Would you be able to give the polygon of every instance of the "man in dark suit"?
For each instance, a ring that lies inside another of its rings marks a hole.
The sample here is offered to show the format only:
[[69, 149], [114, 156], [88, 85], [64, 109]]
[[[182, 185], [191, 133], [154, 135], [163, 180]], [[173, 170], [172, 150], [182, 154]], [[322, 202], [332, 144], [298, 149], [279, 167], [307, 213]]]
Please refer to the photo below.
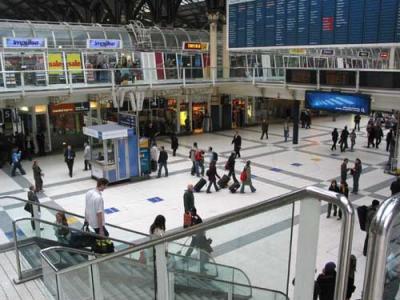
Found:
[[71, 145], [68, 145], [66, 150], [65, 151], [64, 155], [65, 161], [67, 164], [69, 171], [69, 176], [72, 178], [73, 171], [73, 167], [75, 155], [75, 153], [72, 149]]

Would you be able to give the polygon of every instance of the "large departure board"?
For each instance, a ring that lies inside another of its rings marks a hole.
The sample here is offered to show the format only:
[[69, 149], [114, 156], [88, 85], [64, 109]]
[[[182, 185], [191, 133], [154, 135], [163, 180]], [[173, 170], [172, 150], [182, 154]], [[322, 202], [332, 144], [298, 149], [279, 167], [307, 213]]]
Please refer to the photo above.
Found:
[[304, 46], [351, 45], [364, 44], [387, 44], [400, 43], [400, 0], [228, 0], [228, 37], [230, 49], [261, 48]]

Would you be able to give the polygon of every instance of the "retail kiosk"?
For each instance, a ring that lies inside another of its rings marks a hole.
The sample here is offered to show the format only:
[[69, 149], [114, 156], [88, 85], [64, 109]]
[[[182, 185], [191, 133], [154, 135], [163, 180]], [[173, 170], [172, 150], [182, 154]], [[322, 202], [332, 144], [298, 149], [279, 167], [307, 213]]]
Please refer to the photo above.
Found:
[[110, 183], [131, 179], [140, 176], [138, 160], [138, 137], [134, 128], [130, 128], [116, 124], [105, 124], [103, 125], [99, 125], [83, 127], [83, 132], [85, 135], [90, 137], [90, 142], [92, 151], [91, 167], [92, 165], [91, 174], [93, 178], [107, 178]]

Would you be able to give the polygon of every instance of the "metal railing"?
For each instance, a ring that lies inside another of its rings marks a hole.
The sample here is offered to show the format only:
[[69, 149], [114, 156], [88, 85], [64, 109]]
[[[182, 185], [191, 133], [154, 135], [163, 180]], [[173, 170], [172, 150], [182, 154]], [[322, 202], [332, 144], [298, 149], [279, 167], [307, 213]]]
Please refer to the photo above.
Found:
[[[363, 300], [369, 300], [384, 299], [384, 293], [391, 281], [396, 280], [391, 277], [390, 272], [393, 271], [398, 278], [400, 272], [396, 270], [391, 270], [392, 266], [397, 269], [400, 264], [399, 257], [400, 244], [398, 239], [400, 232], [400, 195], [398, 194], [384, 201], [380, 206], [370, 225], [368, 236], [368, 248], [363, 290]], [[399, 284], [397, 281], [397, 289]]]
[[[319, 201], [323, 200], [337, 205], [343, 212], [342, 226], [341, 231], [338, 260], [338, 269], [335, 286], [335, 300], [344, 300], [346, 296], [348, 272], [348, 268], [350, 259], [354, 220], [354, 210], [352, 204], [344, 196], [314, 187], [309, 187], [304, 189], [281, 196], [265, 201], [218, 216], [208, 219], [204, 223], [185, 229], [179, 229], [168, 233], [163, 237], [148, 241], [129, 249], [123, 250], [117, 253], [111, 254], [106, 257], [102, 257], [58, 271], [56, 276], [58, 276], [103, 263], [113, 259], [120, 258], [131, 253], [165, 244], [166, 242], [170, 242], [208, 230], [250, 217], [255, 216], [261, 213], [275, 209], [307, 199], [315, 199]], [[312, 290], [312, 287], [307, 287]]]

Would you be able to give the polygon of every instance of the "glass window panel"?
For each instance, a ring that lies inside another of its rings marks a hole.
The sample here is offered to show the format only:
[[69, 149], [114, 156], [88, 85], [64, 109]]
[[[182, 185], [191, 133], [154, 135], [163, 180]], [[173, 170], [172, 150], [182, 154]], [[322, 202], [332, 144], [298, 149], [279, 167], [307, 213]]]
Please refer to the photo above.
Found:
[[68, 48], [72, 48], [72, 42], [71, 37], [69, 31], [63, 30], [55, 30], [54, 33], [56, 42], [56, 46], [60, 46]]

